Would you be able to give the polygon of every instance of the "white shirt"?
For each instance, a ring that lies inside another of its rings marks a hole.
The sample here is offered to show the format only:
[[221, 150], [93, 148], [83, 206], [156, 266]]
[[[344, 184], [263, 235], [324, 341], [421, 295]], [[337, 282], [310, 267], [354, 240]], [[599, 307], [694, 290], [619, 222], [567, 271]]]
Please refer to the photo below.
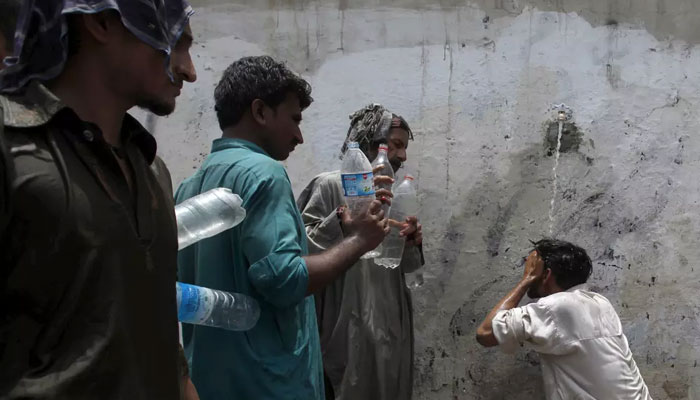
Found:
[[503, 352], [512, 353], [522, 344], [526, 343], [540, 354], [546, 395], [548, 400], [651, 400], [650, 394], [631, 353], [618, 316], [609, 301], [602, 295], [588, 291], [583, 284], [568, 290], [541, 298], [538, 302], [512, 309], [498, 312], [492, 323], [493, 332]]

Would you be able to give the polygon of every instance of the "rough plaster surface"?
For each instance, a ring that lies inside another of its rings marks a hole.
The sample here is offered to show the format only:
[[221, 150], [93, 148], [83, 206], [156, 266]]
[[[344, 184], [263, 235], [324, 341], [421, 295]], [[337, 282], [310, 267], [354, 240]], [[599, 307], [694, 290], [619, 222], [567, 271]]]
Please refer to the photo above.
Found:
[[374, 100], [405, 116], [416, 132], [416, 141], [410, 145], [407, 170], [418, 176], [427, 263], [422, 273], [413, 277], [416, 331], [416, 399], [543, 399], [538, 355], [523, 350], [514, 357], [477, 347], [473, 333], [486, 312], [521, 276], [516, 262], [529, 250], [528, 241], [548, 234], [554, 157], [548, 156], [547, 131], [555, 115], [549, 107], [562, 102], [571, 107], [581, 142], [577, 150], [561, 154], [554, 214], [554, 236], [581, 244], [594, 259], [593, 286], [610, 298], [620, 315], [633, 352], [655, 399], [700, 399], [700, 296], [700, 219], [698, 215], [700, 151], [700, 24], [700, 2], [693, 0], [578, 0], [382, 1], [378, 0], [258, 1], [201, 1], [192, 26], [198, 41], [192, 49], [200, 81], [186, 87], [175, 115], [158, 121], [156, 137], [176, 184], [197, 169], [219, 132], [213, 112], [212, 90], [225, 66], [241, 56], [267, 53], [286, 60], [313, 83], [315, 102], [304, 114], [303, 129], [306, 141], [286, 162], [296, 193], [317, 173], [339, 167], [337, 155], [348, 125], [347, 114]]

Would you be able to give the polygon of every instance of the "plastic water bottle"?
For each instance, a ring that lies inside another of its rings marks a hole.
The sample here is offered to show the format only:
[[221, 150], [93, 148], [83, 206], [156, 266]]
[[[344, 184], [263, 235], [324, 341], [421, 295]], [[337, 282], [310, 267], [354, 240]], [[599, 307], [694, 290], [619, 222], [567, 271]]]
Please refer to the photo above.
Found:
[[260, 309], [256, 300], [243, 294], [233, 293], [177, 282], [176, 286], [177, 294], [178, 318], [180, 322], [214, 327], [236, 331], [245, 331], [254, 327], [260, 317]]
[[237, 225], [246, 217], [246, 211], [241, 205], [243, 200], [236, 194], [232, 193], [230, 189], [224, 188], [216, 188], [186, 200], [175, 207], [178, 230], [178, 246], [180, 250], [203, 239], [213, 236]]
[[405, 243], [405, 237], [400, 236], [400, 231], [403, 229], [406, 218], [410, 216], [416, 216], [418, 211], [418, 206], [416, 192], [413, 185], [414, 178], [410, 175], [406, 175], [404, 179], [401, 183], [394, 187], [392, 205], [389, 217], [390, 232], [385, 238], [383, 242], [382, 252], [379, 256], [375, 258], [375, 263], [390, 269], [394, 269], [400, 265], [403, 254]]
[[[388, 146], [385, 144], [380, 144], [377, 156], [371, 165], [373, 172], [376, 167], [381, 165], [382, 167], [374, 176], [385, 176], [394, 179], [394, 173], [393, 168], [388, 157]], [[392, 187], [392, 183], [387, 183], [383, 184], [375, 185], [375, 191], [381, 189], [386, 189], [391, 191]], [[386, 216], [388, 216], [390, 211], [391, 206], [387, 204], [381, 204]]]
[[[358, 142], [350, 142], [344, 155], [341, 170], [341, 175], [342, 185], [346, 202], [351, 214], [353, 217], [365, 212], [369, 204], [375, 199], [374, 180], [371, 164], [359, 147]], [[363, 259], [372, 258], [377, 256], [381, 253], [375, 249], [366, 253], [362, 257]]]
[[342, 184], [346, 201], [352, 215], [357, 215], [364, 210], [375, 197], [373, 173], [371, 164], [359, 147], [358, 142], [350, 142], [344, 155], [341, 170], [341, 174]]

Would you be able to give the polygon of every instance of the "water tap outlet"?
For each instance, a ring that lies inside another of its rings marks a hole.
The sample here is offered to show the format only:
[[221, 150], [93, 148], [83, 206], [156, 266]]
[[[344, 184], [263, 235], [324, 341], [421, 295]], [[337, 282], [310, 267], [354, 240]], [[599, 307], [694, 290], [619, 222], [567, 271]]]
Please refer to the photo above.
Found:
[[551, 109], [555, 111], [555, 119], [556, 121], [565, 122], [570, 121], [572, 118], [572, 109], [564, 104], [557, 104], [559, 105], [554, 105]]

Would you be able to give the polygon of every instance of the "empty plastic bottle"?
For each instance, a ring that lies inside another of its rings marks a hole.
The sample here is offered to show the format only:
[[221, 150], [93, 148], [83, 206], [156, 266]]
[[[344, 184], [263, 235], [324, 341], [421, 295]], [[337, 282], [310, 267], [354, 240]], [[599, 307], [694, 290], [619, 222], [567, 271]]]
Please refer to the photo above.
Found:
[[[394, 173], [393, 168], [389, 160], [388, 155], [388, 146], [385, 144], [380, 144], [377, 156], [371, 165], [373, 170], [377, 167], [381, 165], [382, 167], [379, 171], [375, 173], [375, 176], [385, 176], [394, 179]], [[375, 191], [379, 189], [386, 189], [391, 191], [392, 187], [392, 183], [381, 184], [375, 185]], [[387, 204], [383, 204], [382, 207], [385, 212], [385, 215], [388, 216], [390, 211], [391, 206]]]
[[410, 175], [406, 175], [403, 181], [394, 187], [392, 205], [389, 216], [390, 233], [384, 238], [381, 254], [375, 258], [375, 263], [391, 269], [395, 268], [401, 263], [405, 242], [405, 237], [400, 236], [400, 232], [403, 228], [406, 218], [410, 216], [416, 216], [418, 211], [418, 206], [416, 192], [413, 186], [413, 182], [414, 178]]
[[228, 292], [177, 282], [176, 286], [177, 292], [178, 318], [180, 322], [214, 327], [236, 331], [245, 331], [254, 327], [260, 317], [260, 309], [256, 300], [244, 294]]
[[241, 198], [226, 188], [216, 188], [186, 200], [175, 207], [178, 230], [178, 246], [180, 250], [200, 240], [213, 236], [237, 225], [245, 218], [246, 210], [241, 206], [242, 202]]
[[[344, 155], [341, 170], [341, 178], [346, 202], [352, 216], [356, 216], [365, 211], [371, 201], [375, 200], [374, 179], [371, 163], [360, 149], [358, 142], [350, 142]], [[381, 254], [375, 249], [362, 256], [362, 258], [372, 258]]]

